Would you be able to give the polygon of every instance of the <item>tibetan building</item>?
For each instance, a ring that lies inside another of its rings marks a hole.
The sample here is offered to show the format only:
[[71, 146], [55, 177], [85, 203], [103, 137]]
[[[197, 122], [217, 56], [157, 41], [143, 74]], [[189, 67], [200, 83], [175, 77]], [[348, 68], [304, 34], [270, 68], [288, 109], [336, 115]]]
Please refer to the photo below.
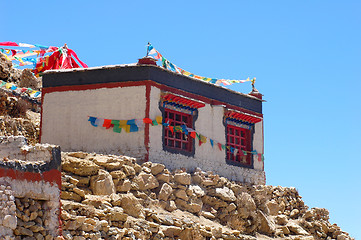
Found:
[[265, 184], [265, 179], [263, 155], [264, 151], [262, 102], [262, 96], [255, 88], [250, 94], [244, 94], [200, 80], [175, 73], [158, 66], [148, 58], [143, 58], [136, 64], [108, 66], [83, 69], [55, 70], [45, 72], [43, 78], [41, 132], [41, 142], [60, 145], [63, 151], [82, 151], [133, 156], [142, 161], [150, 161], [165, 164], [168, 169], [184, 168], [191, 171], [198, 167], [204, 171], [212, 171], [233, 180], [255, 184]]

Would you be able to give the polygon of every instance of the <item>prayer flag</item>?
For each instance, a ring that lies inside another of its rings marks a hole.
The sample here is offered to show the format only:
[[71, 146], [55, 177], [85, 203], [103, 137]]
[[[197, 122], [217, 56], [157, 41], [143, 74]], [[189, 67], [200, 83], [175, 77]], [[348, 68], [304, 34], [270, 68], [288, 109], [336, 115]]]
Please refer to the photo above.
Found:
[[107, 129], [109, 129], [111, 126], [111, 119], [104, 119], [104, 122], [102, 126], [106, 128]]
[[162, 123], [162, 116], [157, 116], [156, 119], [157, 123], [160, 124]]
[[221, 143], [217, 143], [217, 144], [219, 148], [221, 152], [222, 150], [222, 144]]
[[96, 117], [89, 117], [88, 121], [90, 121], [91, 125], [95, 127], [99, 126], [95, 123], [97, 119]]
[[133, 124], [131, 125], [130, 126], [130, 132], [138, 132], [139, 129], [137, 125]]
[[212, 149], [214, 144], [212, 139], [208, 139], [210, 140], [210, 143], [212, 147]]
[[121, 133], [122, 128], [118, 127], [120, 126], [115, 124], [114, 123], [113, 132]]
[[153, 124], [153, 121], [149, 118], [144, 118], [143, 121], [144, 123]]
[[196, 138], [196, 132], [190, 132], [190, 136], [193, 138]]

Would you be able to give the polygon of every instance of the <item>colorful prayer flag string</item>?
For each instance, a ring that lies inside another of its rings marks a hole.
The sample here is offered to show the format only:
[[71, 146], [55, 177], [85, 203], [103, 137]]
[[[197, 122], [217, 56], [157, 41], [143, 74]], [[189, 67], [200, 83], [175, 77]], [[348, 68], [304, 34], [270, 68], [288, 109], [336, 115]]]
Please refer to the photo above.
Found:
[[20, 88], [15, 85], [15, 84], [3, 81], [4, 80], [0, 80], [0, 86], [1, 88], [10, 90], [14, 91], [18, 93], [27, 93], [32, 98], [39, 98], [41, 95], [41, 91], [34, 90], [30, 88]]
[[222, 84], [226, 86], [235, 83], [239, 83], [250, 82], [254, 83], [256, 79], [257, 78], [252, 79], [248, 78], [244, 80], [236, 80], [224, 79], [210, 78], [199, 76], [184, 70], [172, 63], [161, 55], [150, 43], [148, 43], [147, 50], [147, 54], [150, 55], [154, 55], [153, 57], [158, 60], [162, 60], [162, 65], [163, 67], [179, 74], [183, 75], [208, 82], [219, 85]]
[[164, 125], [162, 126], [167, 127], [174, 135], [174, 132], [181, 132], [189, 136], [194, 139], [198, 138], [199, 146], [206, 143], [208, 138], [212, 148], [217, 145], [220, 151], [228, 150], [235, 155], [237, 155], [239, 151], [240, 156], [245, 156], [248, 154], [256, 155], [258, 157], [258, 161], [264, 161], [264, 154], [259, 153], [255, 150], [250, 151], [240, 150], [233, 147], [228, 146], [217, 141], [207, 137], [197, 132], [193, 129], [188, 127], [185, 125], [171, 126], [168, 122], [164, 122], [162, 117], [158, 116], [153, 120], [149, 118], [138, 119], [124, 120], [116, 120], [99, 118], [91, 116], [88, 116], [88, 120], [92, 126], [97, 127], [103, 127], [107, 129], [113, 128], [113, 132], [121, 133], [122, 129], [128, 133], [131, 132], [137, 132], [144, 128], [145, 124], [149, 124], [153, 126]]

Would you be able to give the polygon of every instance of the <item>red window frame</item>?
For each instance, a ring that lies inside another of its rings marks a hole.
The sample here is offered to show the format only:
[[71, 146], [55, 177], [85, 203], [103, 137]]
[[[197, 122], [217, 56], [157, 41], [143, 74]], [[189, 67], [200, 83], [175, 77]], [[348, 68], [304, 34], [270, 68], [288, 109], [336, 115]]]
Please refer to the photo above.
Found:
[[[232, 153], [230, 149], [226, 148], [226, 158], [227, 160], [250, 166], [251, 166], [252, 162], [252, 157], [250, 153], [251, 149], [251, 130], [240, 127], [235, 126], [228, 124], [227, 127], [227, 146], [232, 147], [238, 150], [237, 154]], [[246, 151], [248, 151], [247, 155], [245, 155], [241, 154], [241, 150]]]
[[[186, 135], [185, 133], [178, 131], [174, 131], [174, 133], [167, 127], [165, 127], [164, 134], [164, 144], [166, 147], [181, 151], [192, 152], [193, 148], [193, 141], [191, 137]], [[185, 125], [190, 128], [193, 128], [193, 116], [190, 114], [185, 113], [165, 108], [164, 112], [165, 116], [165, 122], [168, 122], [170, 126], [178, 126]]]

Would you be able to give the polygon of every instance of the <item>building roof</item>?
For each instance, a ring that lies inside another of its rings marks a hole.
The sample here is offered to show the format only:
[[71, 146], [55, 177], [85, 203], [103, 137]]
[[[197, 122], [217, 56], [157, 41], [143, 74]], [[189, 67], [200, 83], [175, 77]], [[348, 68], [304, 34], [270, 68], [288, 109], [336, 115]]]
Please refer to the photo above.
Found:
[[97, 67], [68, 69], [50, 70], [43, 73], [43, 88], [54, 87], [84, 85], [120, 82], [139, 81], [149, 80], [171, 87], [219, 101], [224, 102], [240, 107], [245, 108], [258, 113], [262, 113], [262, 100], [251, 95], [242, 93], [217, 85], [201, 80], [189, 77], [170, 71], [159, 66], [149, 65], [139, 65], [134, 63], [132, 64], [110, 65]]

